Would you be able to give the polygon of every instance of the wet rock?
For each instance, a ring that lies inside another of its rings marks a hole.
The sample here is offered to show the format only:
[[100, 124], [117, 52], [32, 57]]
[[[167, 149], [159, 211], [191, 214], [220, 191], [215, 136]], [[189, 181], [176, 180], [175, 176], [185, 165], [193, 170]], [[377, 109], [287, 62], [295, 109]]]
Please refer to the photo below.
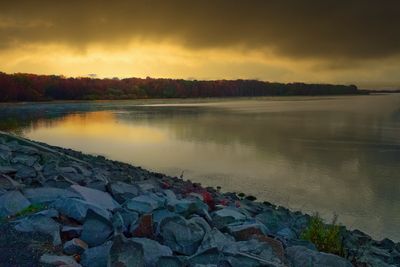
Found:
[[14, 215], [31, 205], [30, 201], [22, 195], [20, 191], [8, 191], [8, 192], [0, 196], [0, 218], [1, 218]]
[[73, 257], [65, 256], [61, 256], [46, 254], [45, 254], [41, 256], [40, 261], [42, 264], [46, 264], [52, 266], [62, 266], [77, 267], [82, 266], [78, 264]]
[[60, 225], [49, 217], [41, 214], [33, 214], [35, 215], [28, 216], [14, 222], [16, 223], [15, 228], [16, 230], [22, 232], [35, 232], [49, 235], [53, 237], [53, 245], [61, 245], [60, 230]]
[[223, 228], [230, 224], [234, 223], [235, 224], [239, 224], [245, 222], [249, 217], [244, 211], [237, 208], [229, 207], [227, 207], [220, 210], [214, 212], [212, 215], [213, 222], [215, 226], [219, 229]]
[[98, 246], [102, 244], [112, 235], [113, 231], [113, 227], [109, 220], [105, 219], [104, 217], [89, 209], [83, 225], [83, 230], [80, 238], [84, 241], [91, 247]]
[[73, 239], [68, 241], [64, 244], [63, 249], [64, 253], [68, 255], [81, 254], [82, 254], [83, 251], [88, 248], [88, 245], [82, 240], [77, 238], [73, 238]]
[[113, 244], [110, 250], [108, 261], [108, 267], [145, 267], [144, 252], [142, 246], [134, 241], [125, 239], [122, 235], [118, 235], [114, 237]]
[[161, 245], [156, 241], [146, 238], [132, 238], [133, 241], [142, 245], [144, 253], [144, 258], [146, 266], [147, 267], [152, 267], [156, 266], [157, 261], [163, 256], [172, 256], [172, 251], [169, 247]]
[[90, 203], [96, 204], [97, 205], [105, 209], [112, 210], [113, 210], [119, 207], [119, 204], [107, 193], [94, 189], [77, 185], [72, 185], [70, 189], [77, 193], [85, 200]]
[[40, 188], [33, 188], [25, 189], [24, 188], [23, 193], [27, 199], [33, 203], [49, 203], [61, 198], [67, 199], [70, 198], [79, 198], [81, 197], [77, 194], [68, 190], [58, 188], [48, 187], [42, 187]]
[[84, 267], [107, 267], [109, 254], [112, 245], [112, 241], [108, 241], [100, 246], [95, 247], [86, 249], [82, 254], [80, 264]]
[[294, 267], [314, 266], [315, 267], [352, 267], [352, 264], [348, 261], [338, 256], [321, 252], [313, 251], [301, 246], [294, 246], [286, 249], [287, 256]]
[[163, 240], [163, 244], [168, 246], [174, 251], [186, 255], [190, 255], [194, 254], [197, 250], [202, 241], [205, 234], [206, 234], [202, 227], [197, 224], [193, 222], [190, 222], [181, 217], [173, 217], [171, 218], [167, 218], [162, 221], [160, 227], [160, 234]]
[[140, 192], [139, 186], [135, 185], [129, 184], [122, 182], [115, 182], [109, 184], [108, 187], [109, 192], [110, 192], [115, 199], [115, 200], [121, 204], [128, 200], [138, 196]]
[[147, 213], [149, 213], [156, 209], [163, 207], [165, 203], [165, 199], [155, 194], [151, 193], [150, 193], [146, 195], [141, 195], [132, 199], [127, 201], [124, 205], [128, 209], [142, 214]]
[[86, 202], [85, 200], [72, 198], [60, 198], [53, 202], [50, 206], [58, 210], [60, 213], [76, 220], [79, 222], [84, 223], [88, 210], [91, 210], [100, 215], [107, 220], [111, 220], [111, 213], [106, 210], [98, 206], [91, 203]]

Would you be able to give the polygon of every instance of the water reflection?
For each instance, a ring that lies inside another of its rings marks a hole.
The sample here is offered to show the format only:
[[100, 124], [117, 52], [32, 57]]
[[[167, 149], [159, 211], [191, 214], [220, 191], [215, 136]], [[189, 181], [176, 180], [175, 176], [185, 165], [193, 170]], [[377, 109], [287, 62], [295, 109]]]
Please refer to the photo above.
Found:
[[362, 229], [378, 237], [389, 236], [399, 240], [400, 210], [400, 97], [395, 95], [328, 98], [296, 98], [245, 100], [234, 101], [230, 100], [196, 103], [148, 103], [129, 101], [86, 103], [21, 105], [16, 107], [0, 106], [0, 128], [17, 131], [30, 138], [91, 153], [99, 154], [177, 176], [185, 169], [185, 176], [208, 185], [221, 185], [225, 190], [249, 192], [261, 199], [307, 211], [319, 211], [329, 218], [333, 212], [339, 213], [340, 220], [348, 225]]

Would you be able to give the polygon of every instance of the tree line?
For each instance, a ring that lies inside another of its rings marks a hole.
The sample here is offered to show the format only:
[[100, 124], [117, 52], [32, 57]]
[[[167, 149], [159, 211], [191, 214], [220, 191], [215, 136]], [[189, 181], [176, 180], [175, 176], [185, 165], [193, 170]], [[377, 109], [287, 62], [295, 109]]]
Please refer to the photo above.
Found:
[[12, 74], [8, 74], [0, 72], [0, 102], [29, 101], [74, 100], [91, 100], [124, 99], [170, 98], [228, 97], [255, 96], [279, 96], [302, 95], [333, 95], [358, 94], [362, 92], [354, 85], [311, 84], [299, 83], [286, 83], [267, 82], [255, 80], [214, 80], [210, 81], [200, 80], [167, 79], [159, 78], [152, 78], [98, 79], [84, 77], [78, 78], [68, 78], [63, 76], [51, 75], [40, 75], [20, 73]]

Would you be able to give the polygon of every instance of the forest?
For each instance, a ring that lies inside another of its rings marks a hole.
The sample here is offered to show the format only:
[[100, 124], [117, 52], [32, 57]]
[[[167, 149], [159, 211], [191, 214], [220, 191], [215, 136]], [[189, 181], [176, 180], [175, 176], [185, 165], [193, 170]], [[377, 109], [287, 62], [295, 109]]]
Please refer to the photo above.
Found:
[[125, 99], [168, 98], [192, 98], [215, 97], [272, 96], [315, 95], [337, 95], [358, 94], [363, 93], [354, 85], [311, 84], [301, 83], [281, 83], [252, 80], [191, 80], [156, 78], [127, 78], [121, 79], [115, 78], [111, 79], [107, 78], [102, 79], [83, 77], [75, 78], [53, 75], [41, 75], [20, 73], [10, 74], [0, 72], [0, 102], [35, 101], [70, 100], [102, 100]]

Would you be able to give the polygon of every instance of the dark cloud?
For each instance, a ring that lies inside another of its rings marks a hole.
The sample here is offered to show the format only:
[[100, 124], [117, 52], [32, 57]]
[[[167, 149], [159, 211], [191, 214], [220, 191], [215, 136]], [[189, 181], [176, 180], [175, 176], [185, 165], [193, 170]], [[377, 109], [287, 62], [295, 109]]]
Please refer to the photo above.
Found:
[[361, 59], [377, 59], [400, 54], [400, 1], [301, 0], [258, 1], [245, 0], [241, 1], [231, 0], [202, 0], [116, 1], [37, 1], [1, 1], [0, 6], [0, 49], [26, 44], [39, 43], [61, 43], [76, 48], [83, 48], [92, 43], [99, 43], [107, 45], [122, 44], [136, 38], [157, 42], [165, 40], [179, 43], [191, 49], [199, 49], [237, 47], [238, 49], [271, 50], [282, 56], [301, 58], [334, 59], [348, 60]]

